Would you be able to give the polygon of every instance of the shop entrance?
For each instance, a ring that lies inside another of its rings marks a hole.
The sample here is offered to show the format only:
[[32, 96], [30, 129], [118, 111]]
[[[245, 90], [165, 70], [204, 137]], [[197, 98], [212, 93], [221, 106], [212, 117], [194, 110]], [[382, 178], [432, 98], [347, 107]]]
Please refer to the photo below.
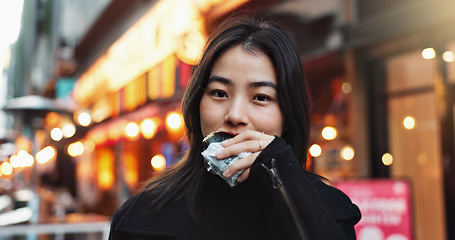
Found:
[[[382, 162], [390, 167], [390, 177], [394, 179], [405, 179], [411, 182], [412, 188], [412, 199], [413, 231], [416, 240], [431, 239], [446, 240], [446, 223], [445, 214], [446, 210], [444, 169], [443, 165], [446, 159], [445, 152], [441, 150], [441, 146], [447, 144], [446, 140], [440, 137], [448, 132], [441, 125], [441, 116], [442, 96], [439, 89], [443, 86], [440, 75], [439, 63], [438, 59], [423, 59], [420, 49], [390, 57], [385, 61], [386, 84], [385, 90], [386, 96], [388, 148], [388, 152], [383, 155], [390, 154], [388, 162]], [[453, 140], [453, 131], [451, 131]]]

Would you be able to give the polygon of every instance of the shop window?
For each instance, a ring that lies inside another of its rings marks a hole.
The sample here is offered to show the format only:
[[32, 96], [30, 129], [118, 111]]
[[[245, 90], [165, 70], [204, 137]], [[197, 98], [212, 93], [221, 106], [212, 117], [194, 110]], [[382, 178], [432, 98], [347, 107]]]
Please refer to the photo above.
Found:
[[411, 53], [395, 57], [387, 60], [386, 66], [387, 80], [387, 91], [389, 151], [393, 158], [393, 162], [389, 162], [391, 178], [404, 178], [411, 181], [413, 186], [414, 222], [416, 239], [444, 239], [444, 211], [441, 140], [441, 133], [437, 108], [437, 96], [433, 88], [437, 74], [436, 59], [423, 59], [420, 52], [416, 51]]
[[412, 89], [416, 89], [424, 87], [429, 87], [433, 86], [434, 82], [434, 73], [436, 62], [435, 60], [430, 60], [424, 59], [419, 51], [418, 51], [403, 55], [402, 55], [389, 59], [386, 64], [387, 72], [387, 89], [388, 93], [396, 92], [401, 91], [406, 91]]

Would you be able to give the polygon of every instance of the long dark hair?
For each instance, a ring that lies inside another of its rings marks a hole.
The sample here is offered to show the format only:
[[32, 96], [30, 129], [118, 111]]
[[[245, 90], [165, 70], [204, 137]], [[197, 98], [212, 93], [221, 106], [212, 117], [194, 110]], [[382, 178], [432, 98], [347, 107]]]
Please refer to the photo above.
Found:
[[155, 211], [171, 200], [180, 200], [187, 192], [189, 199], [189, 210], [193, 206], [196, 196], [204, 179], [204, 166], [201, 154], [203, 136], [201, 131], [199, 105], [207, 84], [212, 67], [217, 59], [227, 50], [240, 44], [246, 51], [260, 51], [266, 54], [272, 61], [274, 65], [277, 79], [279, 104], [284, 120], [284, 129], [281, 137], [292, 147], [301, 164], [305, 166], [309, 141], [310, 124], [308, 95], [304, 81], [300, 60], [292, 41], [276, 24], [269, 20], [240, 16], [227, 19], [215, 30], [209, 38], [199, 64], [193, 70], [190, 82], [182, 101], [182, 109], [188, 137], [189, 149], [184, 160], [165, 172], [162, 176], [152, 182], [145, 190], [154, 197], [150, 205]]

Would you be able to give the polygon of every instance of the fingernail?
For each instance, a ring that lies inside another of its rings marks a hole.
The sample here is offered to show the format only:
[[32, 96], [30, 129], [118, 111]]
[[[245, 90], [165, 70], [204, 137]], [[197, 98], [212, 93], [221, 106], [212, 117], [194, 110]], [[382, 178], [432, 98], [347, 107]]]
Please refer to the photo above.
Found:
[[216, 158], [221, 159], [222, 159], [223, 155], [223, 151], [220, 151], [216, 153], [215, 156]]
[[230, 172], [228, 168], [223, 174], [223, 176], [228, 178], [229, 176], [230, 178]]

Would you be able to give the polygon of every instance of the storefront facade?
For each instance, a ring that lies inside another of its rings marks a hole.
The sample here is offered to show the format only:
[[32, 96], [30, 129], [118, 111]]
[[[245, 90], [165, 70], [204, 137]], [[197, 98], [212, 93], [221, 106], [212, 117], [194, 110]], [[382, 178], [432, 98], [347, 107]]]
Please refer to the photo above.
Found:
[[454, 210], [452, 205], [455, 200], [453, 185], [454, 170], [453, 165], [455, 161], [453, 149], [454, 143], [454, 77], [453, 73], [455, 68], [453, 61], [455, 33], [451, 27], [455, 19], [444, 10], [452, 8], [454, 3], [446, 1], [431, 2], [427, 1], [408, 1], [400, 5], [383, 3], [372, 4], [360, 0], [359, 9], [359, 24], [350, 31], [350, 44], [355, 53], [356, 71], [358, 80], [366, 85], [367, 106], [370, 140], [372, 177], [410, 180], [412, 186], [413, 224], [414, 239], [454, 239]]

